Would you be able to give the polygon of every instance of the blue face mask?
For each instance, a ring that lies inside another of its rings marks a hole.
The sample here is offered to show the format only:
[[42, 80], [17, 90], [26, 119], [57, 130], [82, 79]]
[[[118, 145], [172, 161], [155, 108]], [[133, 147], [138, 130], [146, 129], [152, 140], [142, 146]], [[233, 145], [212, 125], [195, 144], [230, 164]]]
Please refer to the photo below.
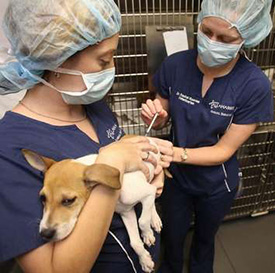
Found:
[[98, 72], [85, 74], [79, 71], [62, 68], [58, 68], [53, 71], [66, 74], [73, 75], [78, 75], [82, 76], [83, 81], [87, 88], [83, 91], [73, 91], [61, 90], [44, 80], [39, 80], [44, 84], [56, 90], [61, 93], [63, 100], [68, 104], [90, 104], [100, 100], [104, 98], [104, 97], [108, 92], [111, 88], [113, 84], [115, 76], [115, 67]]
[[209, 38], [198, 28], [197, 41], [198, 54], [203, 64], [204, 64], [209, 67], [221, 66], [231, 61], [232, 60], [236, 57], [244, 42], [240, 44], [225, 43], [214, 41]]
[[111, 88], [113, 84], [115, 76], [115, 67], [98, 72], [94, 73], [89, 73], [85, 74], [79, 71], [68, 70], [63, 68], [58, 68], [54, 71], [67, 74], [76, 75], [81, 75], [87, 89], [79, 92], [71, 91], [57, 90], [61, 93], [62, 97], [67, 104], [90, 104], [100, 100], [104, 98], [104, 97], [108, 92]]

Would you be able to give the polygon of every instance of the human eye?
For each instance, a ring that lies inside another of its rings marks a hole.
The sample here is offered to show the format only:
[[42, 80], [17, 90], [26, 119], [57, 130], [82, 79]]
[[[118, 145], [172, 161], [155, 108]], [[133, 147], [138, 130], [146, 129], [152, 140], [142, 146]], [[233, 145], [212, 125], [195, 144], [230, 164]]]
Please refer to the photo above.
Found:
[[103, 68], [107, 68], [111, 66], [113, 59], [112, 60], [108, 60], [100, 59], [100, 66]]
[[212, 32], [208, 29], [202, 28], [201, 30], [204, 34], [210, 38], [212, 37]]
[[100, 59], [100, 63], [102, 66], [106, 66], [110, 64], [110, 61], [108, 60]]
[[220, 41], [227, 44], [235, 44], [237, 39], [231, 38], [233, 37], [224, 36], [220, 38]]

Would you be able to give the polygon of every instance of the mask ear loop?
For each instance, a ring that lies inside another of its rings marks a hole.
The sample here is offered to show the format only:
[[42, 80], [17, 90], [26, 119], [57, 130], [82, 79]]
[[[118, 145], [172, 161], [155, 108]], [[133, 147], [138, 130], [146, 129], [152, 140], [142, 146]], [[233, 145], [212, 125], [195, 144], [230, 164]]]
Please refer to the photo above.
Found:
[[[245, 42], [243, 39], [242, 44], [242, 45], [240, 49], [240, 54], [244, 56], [249, 62], [252, 62], [251, 58], [250, 60], [246, 53], [244, 49], [243, 50], [243, 46]], [[238, 29], [237, 25], [232, 23], [229, 23], [232, 25], [228, 28], [231, 29], [234, 27], [236, 28], [240, 35], [241, 37], [240, 31]]]
[[249, 62], [253, 62], [252, 61], [247, 55], [246, 51], [242, 48], [241, 47], [241, 52], [240, 52]]
[[84, 74], [81, 71], [73, 70], [60, 67], [57, 68], [52, 71], [54, 72], [66, 74], [77, 76], [81, 76]]
[[[243, 39], [242, 46], [240, 49], [240, 54], [244, 56], [249, 62], [252, 62], [252, 60], [248, 57], [246, 52], [243, 48], [243, 46], [245, 42]], [[233, 28], [234, 27], [238, 30], [239, 34], [241, 32], [239, 31], [236, 24], [232, 24], [231, 22], [231, 27], [229, 29]]]
[[[60, 90], [50, 83], [45, 80], [46, 79], [41, 78], [34, 74], [31, 74], [33, 78], [37, 80], [38, 82], [42, 83], [47, 86], [59, 92], [59, 93], [63, 93], [71, 95], [71, 94], [76, 96], [77, 95], [76, 92], [66, 91]], [[54, 70], [53, 71], [53, 72], [58, 73], [64, 73], [77, 76], [81, 76], [83, 74], [79, 71], [73, 70], [68, 70], [64, 68], [58, 68]], [[83, 91], [83, 95], [84, 93], [86, 91]], [[79, 92], [81, 92], [80, 90]]]

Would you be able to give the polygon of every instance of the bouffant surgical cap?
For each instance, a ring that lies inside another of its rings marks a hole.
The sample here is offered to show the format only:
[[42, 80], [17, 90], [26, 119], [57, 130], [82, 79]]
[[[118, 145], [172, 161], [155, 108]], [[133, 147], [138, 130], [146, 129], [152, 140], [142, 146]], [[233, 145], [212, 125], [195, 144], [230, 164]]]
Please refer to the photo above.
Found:
[[[121, 25], [121, 16], [118, 8], [113, 0], [10, 0], [10, 1], [3, 20], [3, 29], [8, 40], [11, 46], [11, 50], [6, 51], [6, 58], [1, 58], [0, 67], [0, 94], [5, 94], [17, 92], [24, 89], [30, 88], [39, 82], [39, 77], [42, 77], [45, 70], [53, 70], [60, 66], [64, 61], [77, 52], [108, 38], [119, 32]], [[5, 51], [2, 49], [0, 55]]]
[[248, 48], [253, 47], [259, 44], [263, 39], [267, 37], [270, 32], [272, 28], [272, 20], [270, 14], [272, 0], [205, 0], [202, 2], [201, 11], [198, 16], [198, 20], [199, 24], [205, 17], [213, 16], [218, 17], [227, 21], [233, 26], [236, 27], [244, 41], [244, 46]]

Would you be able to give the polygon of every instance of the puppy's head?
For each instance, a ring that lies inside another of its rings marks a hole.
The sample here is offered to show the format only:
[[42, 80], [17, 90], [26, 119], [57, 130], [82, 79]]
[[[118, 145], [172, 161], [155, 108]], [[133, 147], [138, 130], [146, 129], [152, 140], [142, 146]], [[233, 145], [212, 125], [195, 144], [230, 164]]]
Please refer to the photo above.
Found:
[[40, 198], [44, 206], [42, 219], [40, 223], [40, 227], [39, 232], [42, 237], [47, 240], [55, 241], [63, 239], [69, 235], [73, 229], [76, 223], [79, 214], [89, 196], [91, 189], [97, 184], [89, 179], [90, 172], [89, 170], [90, 166], [85, 165], [70, 159], [68, 159], [57, 162], [51, 159], [41, 156], [34, 152], [25, 149], [21, 151], [29, 164], [33, 167], [43, 172], [44, 172], [44, 185], [40, 192]]

